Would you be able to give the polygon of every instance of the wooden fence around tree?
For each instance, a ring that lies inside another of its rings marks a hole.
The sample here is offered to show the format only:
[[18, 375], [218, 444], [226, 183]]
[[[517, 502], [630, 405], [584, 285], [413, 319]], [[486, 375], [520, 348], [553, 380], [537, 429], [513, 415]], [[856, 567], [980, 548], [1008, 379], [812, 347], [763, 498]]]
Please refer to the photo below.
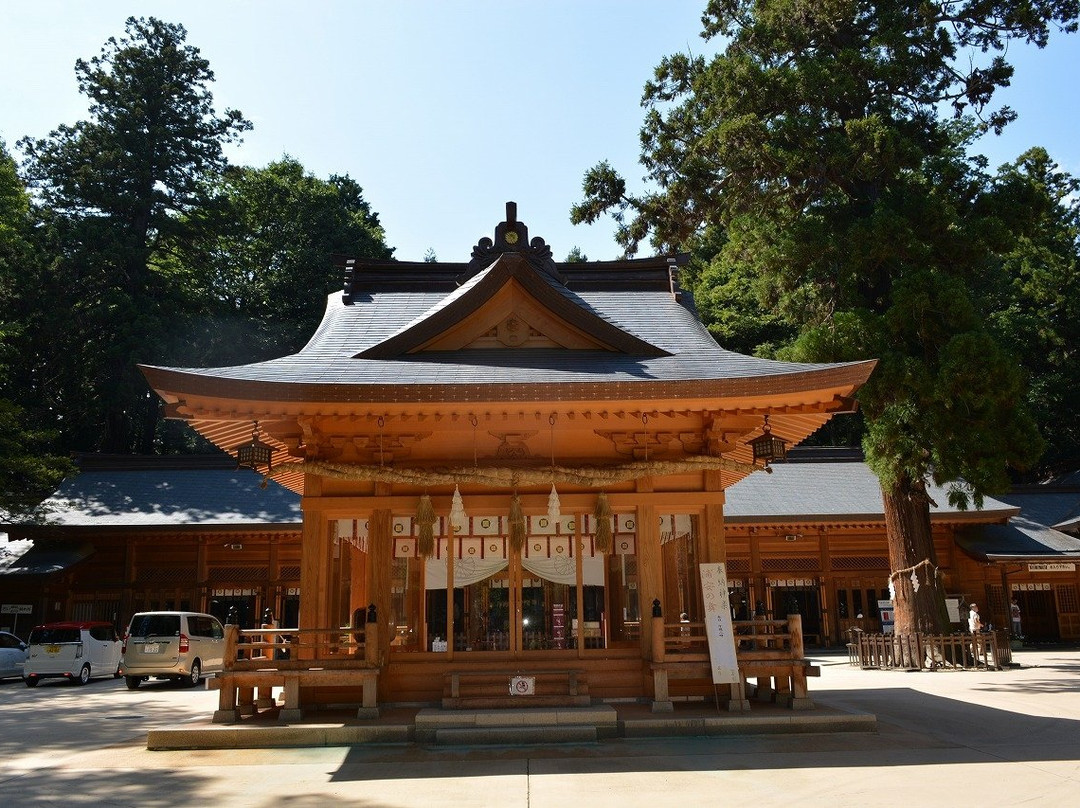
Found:
[[993, 631], [974, 634], [958, 633], [943, 635], [918, 634], [906, 635], [853, 632], [852, 640], [848, 645], [850, 663], [866, 669], [934, 670], [945, 669], [987, 669], [1000, 670], [1012, 663], [1011, 650], [1006, 632]]

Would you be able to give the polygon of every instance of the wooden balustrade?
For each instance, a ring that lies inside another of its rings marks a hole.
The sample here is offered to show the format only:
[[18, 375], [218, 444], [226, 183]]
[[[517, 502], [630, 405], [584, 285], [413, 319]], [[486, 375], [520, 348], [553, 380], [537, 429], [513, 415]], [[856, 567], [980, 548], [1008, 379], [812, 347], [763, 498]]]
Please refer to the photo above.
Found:
[[226, 629], [225, 670], [255, 670], [265, 667], [270, 659], [278, 667], [284, 669], [309, 667], [315, 663], [333, 662], [352, 663], [359, 659], [370, 661], [367, 653], [376, 651], [375, 645], [365, 642], [366, 629], [340, 628], [316, 629], [282, 628], [258, 629], [243, 629], [230, 625]]
[[[280, 721], [296, 721], [301, 717], [301, 687], [362, 688], [361, 706], [358, 711], [359, 717], [377, 715], [376, 687], [380, 664], [377, 623], [367, 623], [362, 629], [344, 628], [313, 629], [275, 628], [241, 630], [237, 625], [226, 625], [223, 669], [207, 686], [219, 690], [219, 704], [213, 720], [217, 723], [229, 723], [256, 712], [256, 708], [272, 706], [270, 695], [274, 687], [282, 687], [283, 703], [279, 715]], [[254, 699], [256, 690], [261, 694], [259, 700]]]
[[[787, 619], [775, 620], [759, 619], [733, 622], [737, 661], [742, 682], [731, 686], [732, 692], [728, 710], [749, 710], [749, 703], [745, 695], [749, 679], [755, 679], [754, 691], [757, 698], [773, 700], [796, 709], [809, 709], [813, 706], [807, 692], [806, 677], [819, 675], [819, 669], [805, 660], [801, 615], [791, 615]], [[665, 623], [662, 617], [653, 617], [652, 669], [654, 682], [653, 711], [673, 710], [669, 689], [669, 679], [711, 678], [711, 665], [704, 622], [689, 622]]]

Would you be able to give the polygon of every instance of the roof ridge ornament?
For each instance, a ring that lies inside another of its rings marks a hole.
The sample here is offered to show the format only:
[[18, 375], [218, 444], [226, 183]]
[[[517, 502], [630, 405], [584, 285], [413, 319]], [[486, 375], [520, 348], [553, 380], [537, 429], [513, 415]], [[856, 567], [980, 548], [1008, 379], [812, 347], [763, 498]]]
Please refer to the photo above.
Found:
[[519, 254], [535, 268], [565, 285], [565, 277], [560, 273], [552, 256], [552, 251], [543, 238], [537, 236], [529, 239], [527, 226], [517, 219], [517, 203], [509, 200], [506, 204], [506, 219], [496, 226], [494, 240], [483, 236], [473, 249], [467, 272], [457, 280], [462, 283], [489, 266], [500, 256], [510, 252]]

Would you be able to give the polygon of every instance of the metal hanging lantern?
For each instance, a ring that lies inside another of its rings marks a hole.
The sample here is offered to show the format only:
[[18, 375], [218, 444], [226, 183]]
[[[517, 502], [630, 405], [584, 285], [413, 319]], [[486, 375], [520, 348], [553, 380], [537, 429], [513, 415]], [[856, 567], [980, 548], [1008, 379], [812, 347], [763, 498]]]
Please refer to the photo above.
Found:
[[769, 422], [769, 415], [765, 414], [762, 434], [748, 442], [752, 449], [754, 461], [763, 460], [767, 465], [778, 460], [783, 460], [786, 455], [786, 445], [788, 441], [773, 434]]
[[249, 468], [258, 473], [260, 466], [265, 465], [267, 474], [271, 469], [273, 448], [269, 445], [262, 442], [258, 437], [258, 422], [255, 420], [250, 442], [237, 447], [237, 468]]

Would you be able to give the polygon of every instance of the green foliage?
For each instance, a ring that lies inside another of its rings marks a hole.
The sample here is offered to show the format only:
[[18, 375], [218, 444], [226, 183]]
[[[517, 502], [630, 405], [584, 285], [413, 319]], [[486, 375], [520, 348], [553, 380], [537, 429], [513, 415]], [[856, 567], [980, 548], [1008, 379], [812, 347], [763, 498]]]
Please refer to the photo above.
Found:
[[570, 251], [565, 259], [565, 262], [570, 263], [581, 263], [588, 262], [588, 258], [576, 244]]
[[5, 518], [21, 521], [39, 516], [38, 507], [42, 500], [51, 493], [62, 479], [75, 471], [74, 465], [67, 459], [55, 454], [56, 433], [33, 426], [36, 419], [14, 403], [0, 399], [0, 510]]
[[1041, 465], [1044, 474], [1058, 472], [1080, 460], [1080, 366], [1080, 220], [1080, 180], [1060, 170], [1043, 149], [1033, 149], [1000, 169], [984, 202], [988, 211], [997, 217], [1006, 233], [1007, 246], [980, 284], [985, 294], [989, 329], [1020, 358], [1029, 378], [1027, 404], [1049, 440]]
[[26, 174], [35, 189], [49, 253], [54, 257], [42, 278], [43, 304], [37, 325], [48, 338], [37, 350], [38, 397], [49, 410], [65, 415], [59, 425], [69, 446], [80, 450], [151, 451], [158, 419], [157, 404], [134, 365], [160, 356], [179, 315], [182, 319], [181, 295], [159, 252], [192, 236], [192, 212], [210, 208], [207, 178], [224, 169], [223, 145], [238, 138], [251, 125], [233, 110], [216, 116], [208, 87], [214, 75], [196, 48], [186, 45], [184, 27], [155, 20], [129, 18], [125, 37], [109, 39], [98, 57], [75, 63], [80, 91], [90, 99], [89, 119], [60, 127], [43, 139], [19, 142], [27, 155]]
[[[1023, 382], [1015, 357], [1003, 351], [988, 328], [982, 281], [1009, 245], [1008, 213], [986, 203], [988, 178], [965, 151], [973, 135], [1006, 125], [1014, 113], [991, 105], [996, 88], [1006, 85], [1013, 69], [1000, 55], [1011, 41], [1045, 44], [1051, 28], [1077, 29], [1076, 0], [943, 3], [776, 0], [712, 0], [704, 14], [704, 36], [729, 38], [715, 58], [677, 54], [663, 60], [645, 89], [641, 144], [649, 191], [631, 196], [623, 179], [608, 163], [600, 163], [585, 176], [585, 198], [572, 212], [576, 220], [593, 221], [606, 212], [616, 217], [618, 240], [630, 254], [647, 238], [657, 249], [695, 248], [703, 256], [693, 287], [701, 312], [723, 345], [812, 362], [879, 358], [878, 368], [860, 395], [867, 430], [864, 445], [869, 461], [887, 486], [910, 492], [926, 479], [967, 479], [974, 501], [1007, 485], [1006, 468], [1031, 464], [1042, 446], [1025, 406]], [[944, 121], [939, 110], [951, 106], [956, 118]], [[963, 505], [966, 490], [953, 497]]]
[[287, 157], [264, 168], [232, 167], [217, 181], [211, 215], [199, 215], [199, 237], [177, 244], [170, 270], [182, 280], [190, 298], [189, 304], [196, 315], [173, 352], [178, 361], [196, 361], [210, 365], [238, 364], [284, 355], [300, 349], [314, 331], [324, 311], [327, 295], [341, 288], [341, 278], [329, 271], [333, 254], [386, 259], [392, 257], [377, 216], [364, 199], [359, 185], [347, 176], [321, 180], [308, 173], [298, 161]]
[[383, 232], [358, 183], [346, 175], [317, 180], [288, 156], [262, 169], [229, 167], [222, 148], [251, 127], [235, 110], [216, 115], [210, 88], [214, 75], [197, 49], [186, 44], [184, 27], [155, 20], [130, 18], [123, 37], [109, 39], [98, 57], [75, 64], [80, 90], [91, 99], [88, 120], [59, 127], [46, 138], [21, 140], [32, 195], [0, 142], [0, 407], [0, 507], [26, 515], [71, 466], [56, 455], [76, 451], [199, 452], [216, 450], [184, 425], [160, 419], [159, 403], [136, 368], [137, 363], [227, 365], [278, 356], [299, 349], [315, 329], [329, 293], [341, 288], [330, 258], [335, 253], [390, 259]]

